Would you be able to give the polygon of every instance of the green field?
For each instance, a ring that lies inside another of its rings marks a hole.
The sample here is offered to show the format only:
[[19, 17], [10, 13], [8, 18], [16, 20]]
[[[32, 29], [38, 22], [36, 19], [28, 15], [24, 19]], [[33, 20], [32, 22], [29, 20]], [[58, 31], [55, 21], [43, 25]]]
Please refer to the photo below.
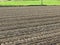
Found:
[[46, 5], [60, 5], [60, 0], [45, 0], [42, 2]]
[[7, 1], [9, 2], [0, 2], [0, 5], [41, 5], [41, 2], [39, 1], [13, 1], [15, 2], [11, 1]]
[[0, 0], [0, 5], [4, 5], [2, 6], [7, 5], [42, 5], [40, 4], [47, 5], [60, 5], [60, 0], [43, 0], [43, 2], [40, 0], [35, 1], [37, 0], [33, 1], [4, 1], [6, 2], [2, 1], [2, 3]]

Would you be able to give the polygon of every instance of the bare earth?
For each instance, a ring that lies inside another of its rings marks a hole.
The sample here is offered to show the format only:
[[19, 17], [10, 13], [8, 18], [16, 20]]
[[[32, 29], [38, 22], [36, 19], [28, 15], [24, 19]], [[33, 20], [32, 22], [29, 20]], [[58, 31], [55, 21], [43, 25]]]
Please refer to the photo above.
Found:
[[0, 7], [0, 45], [60, 45], [60, 6], [31, 6], [29, 7]]

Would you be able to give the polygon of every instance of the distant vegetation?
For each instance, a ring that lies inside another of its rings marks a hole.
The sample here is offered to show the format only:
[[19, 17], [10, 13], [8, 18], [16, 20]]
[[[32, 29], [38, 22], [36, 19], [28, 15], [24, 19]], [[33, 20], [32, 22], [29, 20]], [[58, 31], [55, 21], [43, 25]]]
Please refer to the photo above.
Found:
[[60, 0], [0, 0], [0, 5], [60, 5]]

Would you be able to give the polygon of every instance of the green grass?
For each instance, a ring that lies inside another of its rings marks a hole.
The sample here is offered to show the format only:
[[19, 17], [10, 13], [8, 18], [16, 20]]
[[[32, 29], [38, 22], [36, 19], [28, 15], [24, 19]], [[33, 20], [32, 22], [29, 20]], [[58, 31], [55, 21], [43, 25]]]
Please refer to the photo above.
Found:
[[42, 2], [46, 5], [60, 5], [60, 0], [45, 0]]
[[[41, 5], [41, 0], [36, 0], [38, 1], [12, 1], [0, 2], [0, 7], [2, 4], [2, 6], [15, 5]], [[60, 5], [60, 0], [43, 0], [43, 4], [46, 5]]]
[[14, 2], [10, 1], [8, 2], [0, 2], [0, 5], [41, 5], [41, 1], [20, 1]]

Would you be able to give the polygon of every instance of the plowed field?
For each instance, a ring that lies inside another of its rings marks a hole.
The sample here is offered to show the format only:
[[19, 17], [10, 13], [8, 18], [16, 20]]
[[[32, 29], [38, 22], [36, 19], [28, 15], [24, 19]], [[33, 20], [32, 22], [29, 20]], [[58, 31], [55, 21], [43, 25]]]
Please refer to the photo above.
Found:
[[0, 7], [0, 45], [60, 45], [60, 6], [31, 6], [29, 7]]

